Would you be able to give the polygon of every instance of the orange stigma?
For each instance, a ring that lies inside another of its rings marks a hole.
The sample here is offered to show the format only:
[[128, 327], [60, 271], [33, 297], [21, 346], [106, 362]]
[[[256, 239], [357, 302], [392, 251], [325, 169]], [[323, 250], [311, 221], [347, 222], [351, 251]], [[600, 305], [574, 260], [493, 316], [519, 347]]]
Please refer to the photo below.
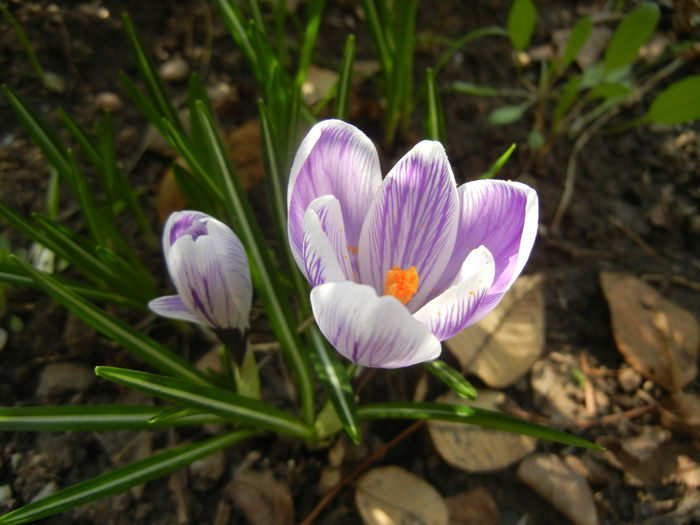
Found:
[[389, 270], [386, 275], [384, 295], [391, 295], [395, 297], [404, 304], [408, 303], [417, 291], [419, 283], [419, 277], [414, 265], [407, 270], [402, 270], [396, 266]]

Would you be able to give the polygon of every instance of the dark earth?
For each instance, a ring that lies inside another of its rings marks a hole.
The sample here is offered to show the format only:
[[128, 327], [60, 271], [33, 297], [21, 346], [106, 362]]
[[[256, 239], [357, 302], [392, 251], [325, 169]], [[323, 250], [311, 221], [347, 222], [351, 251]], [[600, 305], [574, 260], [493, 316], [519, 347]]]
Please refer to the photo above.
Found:
[[[546, 324], [545, 355], [565, 356], [577, 364], [584, 354], [597, 388], [607, 394], [607, 414], [641, 406], [665, 396], [663, 389], [645, 381], [642, 394], [623, 392], [615, 372], [627, 367], [615, 345], [608, 306], [598, 282], [601, 270], [625, 271], [649, 283], [669, 300], [697, 315], [700, 310], [700, 138], [698, 125], [650, 125], [593, 136], [580, 156], [573, 198], [556, 232], [550, 227], [562, 193], [573, 140], [563, 137], [543, 158], [534, 158], [526, 144], [531, 118], [500, 128], [487, 123], [488, 112], [508, 101], [460, 94], [447, 89], [454, 80], [501, 87], [517, 85], [509, 45], [504, 38], [483, 38], [466, 45], [439, 74], [447, 129], [447, 152], [459, 182], [477, 177], [514, 141], [519, 149], [498, 177], [526, 181], [540, 192], [541, 232], [525, 272], [545, 274]], [[150, 2], [100, 0], [52, 2], [10, 1], [8, 7], [23, 27], [45, 70], [55, 73], [66, 87], [60, 94], [41, 85], [10, 25], [0, 18], [0, 79], [60, 130], [56, 109], [60, 107], [90, 129], [104, 108], [113, 112], [120, 162], [131, 169], [130, 177], [158, 232], [158, 184], [173, 158], [145, 147], [147, 123], [119, 87], [118, 70], [136, 78], [136, 70], [119, 15], [128, 12], [158, 65], [181, 58], [209, 84], [229, 88], [218, 114], [223, 127], [232, 131], [256, 116], [257, 85], [213, 7], [203, 0]], [[242, 471], [266, 472], [290, 487], [296, 521], [304, 520], [322, 496], [320, 482], [328, 461], [328, 449], [312, 450], [286, 439], [268, 436], [245, 442], [216, 459], [223, 468], [208, 464], [199, 471], [185, 470], [132, 491], [42, 521], [53, 524], [200, 524], [249, 523], [239, 505], [233, 504], [231, 482]], [[7, 288], [0, 297], [0, 324], [9, 336], [0, 351], [0, 404], [7, 406], [54, 404], [151, 403], [92, 376], [96, 364], [139, 368], [140, 364], [36, 290]], [[0, 514], [29, 502], [41, 491], [68, 486], [139, 458], [141, 454], [204, 437], [220, 429], [209, 428], [139, 433], [5, 433], [0, 436], [0, 486], [10, 489], [0, 500]], [[422, 428], [391, 448], [374, 465], [399, 465], [425, 479], [445, 497], [485, 486], [500, 511], [500, 524], [559, 524], [567, 521], [551, 504], [517, 479], [514, 466], [487, 474], [469, 474], [450, 466], [437, 454], [427, 432]], [[598, 453], [567, 449], [598, 466], [598, 479], [590, 479], [601, 523], [700, 524], [699, 487], [652, 477], [634, 485]], [[0, 100], [0, 191], [4, 202], [25, 214], [44, 213], [49, 175], [47, 164], [4, 100]], [[416, 86], [446, 48], [430, 37], [457, 38], [476, 28], [506, 24], [509, 0], [443, 1], [419, 5]], [[358, 40], [357, 59], [376, 59], [356, 0], [339, 0], [328, 4], [313, 62], [337, 71], [347, 33], [354, 32]], [[570, 28], [581, 13], [604, 9], [606, 2], [538, 1], [539, 18], [532, 46], [549, 44], [552, 30]], [[164, 320], [117, 312], [144, 331], [192, 359], [199, 359], [213, 344], [199, 333], [177, 333]], [[633, 419], [566, 430], [611, 445], [660, 425], [658, 412], [651, 410]], [[373, 373], [360, 394], [363, 399], [410, 399], [420, 371]], [[410, 425], [401, 421], [365, 425], [363, 446], [355, 448], [345, 440], [344, 475]], [[380, 143], [379, 94], [375, 78], [360, 85], [353, 101], [354, 121]], [[315, 523], [339, 525], [360, 523], [351, 483], [323, 511]], [[409, 130], [391, 145], [380, 148], [383, 165], [388, 168], [423, 135], [420, 103]], [[549, 418], [547, 408], [533, 396], [527, 377], [505, 391], [524, 413]], [[149, 265], [161, 275], [160, 290], [168, 289], [159, 248], [145, 243], [132, 223], [119, 225], [131, 234]], [[76, 202], [64, 191], [58, 218], [80, 232], [83, 227]], [[266, 397], [285, 396], [278, 360], [264, 369]], [[670, 2], [663, 2], [660, 30], [685, 40], [694, 37], [674, 22]], [[260, 305], [254, 307], [254, 338], [258, 342], [271, 340]], [[689, 436], [673, 430], [672, 440], [698, 463], [700, 452]], [[643, 103], [624, 107], [610, 122], [611, 129], [642, 114]], [[4, 224], [0, 231], [15, 251], [27, 251], [30, 243]], [[177, 105], [185, 101], [186, 81], [173, 78], [167, 85]], [[263, 225], [267, 224], [262, 183], [250, 189]], [[54, 386], [42, 373], [48, 369], [54, 377], [68, 376], [69, 387]], [[697, 60], [676, 71], [676, 78], [700, 72]], [[567, 447], [540, 441], [538, 450], [560, 452]], [[432, 382], [429, 395], [438, 395], [442, 388]], [[698, 378], [685, 391], [700, 392]], [[536, 74], [537, 66], [524, 69], [526, 75]]]

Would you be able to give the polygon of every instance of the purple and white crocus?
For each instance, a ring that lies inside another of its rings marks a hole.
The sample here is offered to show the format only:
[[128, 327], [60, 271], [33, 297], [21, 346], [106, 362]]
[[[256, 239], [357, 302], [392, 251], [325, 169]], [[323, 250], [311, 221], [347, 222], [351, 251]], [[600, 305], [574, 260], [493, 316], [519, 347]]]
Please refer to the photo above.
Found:
[[229, 227], [205, 213], [194, 211], [179, 211], [170, 215], [165, 225], [163, 236], [163, 247], [168, 270], [179, 294], [160, 297], [149, 302], [149, 309], [162, 316], [202, 324], [220, 332], [236, 329], [242, 333], [248, 327], [252, 298], [252, 286], [248, 262], [245, 250], [239, 239]]
[[338, 120], [326, 120], [314, 126], [303, 141], [293, 162], [288, 189], [288, 234], [294, 259], [312, 286], [311, 303], [318, 327], [339, 353], [362, 366], [390, 368], [403, 367], [438, 358], [442, 342], [492, 311], [523, 269], [536, 237], [538, 221], [538, 196], [533, 189], [521, 183], [496, 180], [480, 180], [457, 186], [446, 154], [440, 142], [422, 141], [406, 154], [382, 180], [377, 152], [369, 138], [353, 126]]

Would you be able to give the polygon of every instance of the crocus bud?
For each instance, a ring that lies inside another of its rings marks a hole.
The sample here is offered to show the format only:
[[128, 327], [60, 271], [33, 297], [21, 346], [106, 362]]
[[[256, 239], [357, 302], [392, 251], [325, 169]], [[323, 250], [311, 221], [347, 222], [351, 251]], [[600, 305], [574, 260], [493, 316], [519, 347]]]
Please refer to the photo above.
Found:
[[163, 235], [164, 254], [168, 270], [177, 290], [177, 295], [165, 296], [152, 300], [149, 304], [150, 309], [161, 316], [203, 324], [221, 333], [235, 328], [242, 332], [248, 327], [252, 298], [252, 287], [249, 267], [245, 251], [239, 239], [227, 225], [202, 212], [188, 210], [172, 213], [166, 223]]

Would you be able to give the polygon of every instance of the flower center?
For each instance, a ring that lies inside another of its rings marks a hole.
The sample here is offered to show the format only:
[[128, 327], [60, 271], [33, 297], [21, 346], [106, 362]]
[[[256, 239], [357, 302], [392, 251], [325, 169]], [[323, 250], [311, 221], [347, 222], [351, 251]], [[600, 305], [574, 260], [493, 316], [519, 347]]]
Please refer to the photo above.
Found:
[[396, 266], [389, 270], [386, 275], [384, 295], [391, 295], [395, 297], [404, 304], [408, 303], [417, 291], [419, 283], [419, 277], [414, 265], [407, 270], [403, 270]]

